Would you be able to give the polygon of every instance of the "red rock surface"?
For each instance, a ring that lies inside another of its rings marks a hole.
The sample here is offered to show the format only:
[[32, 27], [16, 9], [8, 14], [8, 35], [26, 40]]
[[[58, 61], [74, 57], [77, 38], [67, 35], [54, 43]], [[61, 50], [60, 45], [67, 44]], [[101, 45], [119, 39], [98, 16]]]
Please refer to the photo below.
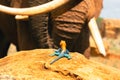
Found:
[[114, 38], [119, 34], [120, 34], [120, 19], [105, 19], [107, 18], [103, 19], [102, 23], [101, 24], [104, 28], [105, 26], [106, 32], [105, 36], [107, 37]]
[[107, 66], [103, 64], [93, 61], [87, 59], [82, 55], [78, 53], [71, 53], [72, 59], [70, 60], [63, 58], [59, 60], [53, 64], [51, 65], [49, 64], [51, 60], [52, 60], [57, 57], [52, 57], [48, 56], [53, 53], [53, 49], [37, 49], [39, 50], [23, 51], [19, 52], [12, 55], [6, 57], [2, 59], [0, 59], [0, 80], [120, 80], [120, 70], [116, 69], [112, 67]]

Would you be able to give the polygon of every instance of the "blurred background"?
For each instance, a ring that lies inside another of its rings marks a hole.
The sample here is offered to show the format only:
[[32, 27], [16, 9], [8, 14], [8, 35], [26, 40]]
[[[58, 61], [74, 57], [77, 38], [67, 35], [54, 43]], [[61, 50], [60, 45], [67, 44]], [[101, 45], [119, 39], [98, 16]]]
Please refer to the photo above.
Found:
[[[112, 66], [116, 68], [120, 69], [120, 0], [103, 0], [103, 8], [101, 13], [98, 19], [97, 18], [97, 23], [101, 33], [105, 47], [106, 51], [108, 55], [106, 58], [105, 58], [98, 56], [94, 56], [96, 57], [92, 56], [91, 60], [92, 59], [105, 64], [111, 66]], [[91, 52], [92, 50], [91, 54], [96, 55], [97, 52], [96, 48], [93, 46], [94, 42], [93, 44], [91, 40], [91, 50], [92, 48]]]
[[113, 0], [115, 1], [111, 0], [103, 0], [103, 8], [99, 17], [97, 20], [99, 28], [101, 32], [101, 34], [104, 40], [108, 39], [107, 40], [106, 42], [105, 40], [105, 43], [109, 43], [107, 44], [110, 50], [112, 50], [112, 53], [114, 49], [115, 53], [120, 53], [120, 0]]
[[120, 19], [120, 0], [103, 0], [103, 6], [104, 4], [103, 9], [101, 13], [100, 17], [107, 18], [113, 18]]

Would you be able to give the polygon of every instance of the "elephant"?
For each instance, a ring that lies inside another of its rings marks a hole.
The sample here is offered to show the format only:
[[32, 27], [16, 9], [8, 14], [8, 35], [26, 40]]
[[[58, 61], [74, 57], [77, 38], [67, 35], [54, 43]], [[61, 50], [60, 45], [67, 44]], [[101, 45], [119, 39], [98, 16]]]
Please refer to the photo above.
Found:
[[[15, 44], [17, 47], [18, 48], [17, 32], [17, 26], [16, 28], [17, 24], [16, 26], [16, 20], [15, 20], [13, 15], [6, 14], [4, 13], [0, 13], [0, 58], [1, 58], [7, 55], [8, 47], [9, 49], [10, 43], [11, 43]], [[5, 4], [3, 5], [9, 6], [10, 2], [10, 1], [5, 2], [7, 1], [5, 0], [1, 0], [0, 3], [1, 4]]]
[[[84, 54], [86, 53], [89, 47], [89, 38], [90, 34], [88, 26], [88, 22], [89, 22], [91, 18], [96, 17], [96, 19], [99, 15], [102, 8], [102, 4], [103, 0], [67, 0], [70, 1], [69, 2], [53, 10], [43, 14], [39, 14], [31, 15], [29, 16], [28, 20], [15, 20], [13, 17], [16, 17], [10, 14], [3, 13], [1, 14], [5, 14], [11, 17], [12, 20], [11, 20], [14, 25], [12, 25], [8, 23], [9, 21], [6, 20], [8, 24], [13, 27], [14, 27], [14, 29], [10, 29], [16, 34], [14, 37], [13, 41], [11, 41], [12, 43], [16, 42], [15, 45], [17, 45], [18, 50], [29, 50], [39, 48], [58, 48], [60, 47], [59, 44], [61, 40], [65, 40], [67, 45], [67, 49], [70, 51], [74, 52], [78, 52]], [[18, 8], [31, 7], [43, 4], [49, 2], [49, 0], [8, 0], [6, 1], [2, 0], [0, 1], [9, 2], [9, 6], [8, 4], [7, 6]], [[1, 10], [0, 10], [1, 12], [3, 11]]]

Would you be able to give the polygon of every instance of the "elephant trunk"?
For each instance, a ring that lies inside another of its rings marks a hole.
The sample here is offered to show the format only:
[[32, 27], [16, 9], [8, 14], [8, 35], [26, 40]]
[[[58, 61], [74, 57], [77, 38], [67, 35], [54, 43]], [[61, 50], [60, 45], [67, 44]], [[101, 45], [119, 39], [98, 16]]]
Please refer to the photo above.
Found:
[[[51, 48], [52, 46], [52, 41], [51, 43], [50, 38], [48, 32], [48, 21], [49, 17], [48, 19], [49, 13], [47, 13], [45, 14], [38, 15], [30, 16], [29, 20], [31, 32], [31, 34], [34, 40], [35, 41], [38, 48]], [[33, 0], [35, 1], [31, 0], [28, 0], [28, 3], [30, 7], [33, 6], [34, 6], [45, 3], [49, 0]]]
[[[52, 20], [52, 24], [53, 28], [52, 35], [53, 41], [56, 46], [59, 46], [59, 42], [62, 40], [65, 40], [67, 45], [68, 45], [67, 48], [68, 50], [73, 52], [76, 51], [82, 53], [86, 52], [85, 51], [89, 46], [89, 30], [87, 24], [87, 19], [86, 14], [88, 10], [88, 6], [84, 0], [83, 1], [79, 0], [75, 0], [74, 4], [73, 2], [72, 2], [68, 4], [64, 5], [64, 7], [60, 7], [60, 8], [54, 11], [52, 11], [51, 16]], [[56, 12], [60, 11], [59, 12], [59, 13]]]

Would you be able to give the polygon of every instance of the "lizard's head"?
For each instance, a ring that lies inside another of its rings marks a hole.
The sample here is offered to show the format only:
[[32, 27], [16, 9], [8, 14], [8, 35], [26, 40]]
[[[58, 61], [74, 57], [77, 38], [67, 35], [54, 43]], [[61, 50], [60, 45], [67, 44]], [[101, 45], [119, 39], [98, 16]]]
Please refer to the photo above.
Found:
[[61, 40], [60, 43], [61, 48], [65, 47], [66, 49], [66, 42], [63, 40]]

